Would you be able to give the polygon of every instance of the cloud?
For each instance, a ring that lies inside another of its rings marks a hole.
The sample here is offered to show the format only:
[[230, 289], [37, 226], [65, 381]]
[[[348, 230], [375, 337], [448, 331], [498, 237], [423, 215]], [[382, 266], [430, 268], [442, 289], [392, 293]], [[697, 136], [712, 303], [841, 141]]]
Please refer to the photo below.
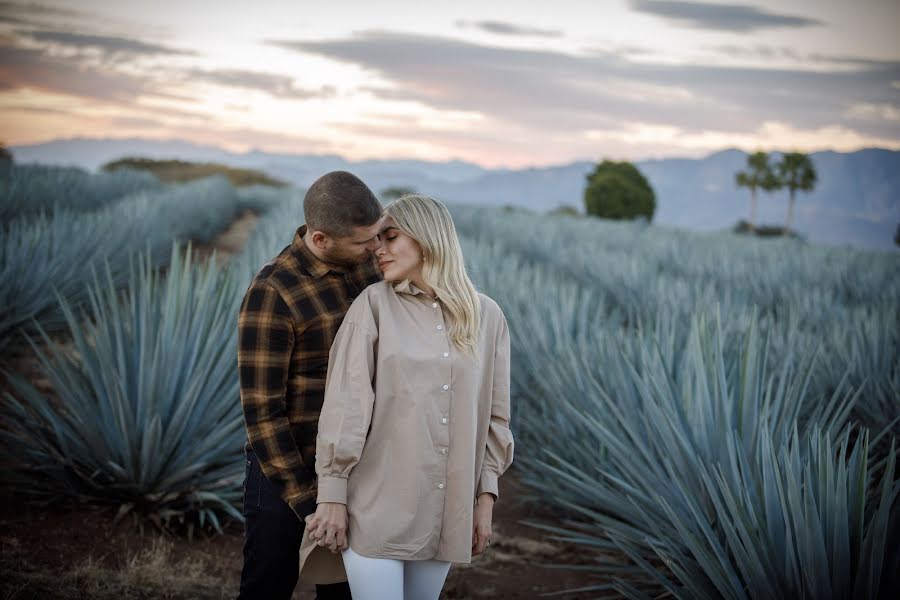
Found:
[[793, 48], [786, 46], [775, 46], [763, 44], [748, 45], [726, 44], [705, 46], [706, 50], [732, 58], [745, 59], [757, 59], [769, 61], [781, 59], [804, 64], [869, 67], [889, 67], [896, 63], [892, 61], [879, 60], [847, 55], [834, 55], [815, 52], [811, 53], [803, 53]]
[[23, 4], [18, 2], [0, 1], [0, 24], [5, 24], [29, 27], [60, 26], [71, 26], [73, 22], [78, 21], [89, 23], [98, 21], [98, 16], [83, 11], [36, 3]]
[[[574, 132], [613, 127], [625, 121], [653, 121], [661, 125], [673, 125], [691, 131], [715, 130], [753, 132], [764, 122], [775, 120], [792, 123], [800, 129], [816, 129], [842, 121], [842, 115], [851, 105], [893, 103], [897, 92], [888, 83], [900, 79], [900, 61], [847, 66], [837, 71], [759, 67], [736, 67], [637, 62], [620, 53], [578, 55], [546, 50], [499, 48], [448, 38], [381, 31], [366, 31], [348, 38], [316, 41], [277, 42], [283, 47], [357, 65], [387, 80], [388, 84], [369, 90], [385, 99], [417, 101], [436, 109], [477, 112], [498, 123], [514, 123], [533, 131]], [[865, 129], [860, 132], [900, 137], [900, 127], [892, 124], [888, 130]]]
[[318, 97], [325, 98], [336, 95], [336, 89], [332, 86], [323, 86], [318, 89], [304, 89], [295, 87], [292, 77], [262, 72], [236, 69], [223, 69], [211, 70], [193, 69], [186, 72], [184, 78], [191, 80], [198, 80], [222, 86], [262, 91], [274, 97], [285, 99], [306, 99]]
[[5, 46], [0, 48], [0, 86], [10, 89], [31, 88], [37, 90], [86, 98], [94, 100], [114, 102], [131, 102], [141, 95], [154, 92], [150, 81], [144, 78], [122, 73], [101, 71], [87, 66], [77, 59], [48, 55], [42, 51], [34, 49]]
[[539, 37], [561, 37], [564, 33], [559, 30], [546, 29], [522, 26], [500, 21], [456, 21], [457, 27], [466, 28], [470, 27], [480, 29], [489, 33], [501, 35]]
[[23, 104], [9, 104], [1, 106], [4, 111], [8, 113], [20, 112], [46, 114], [53, 114], [70, 115], [71, 111], [60, 108], [45, 107]]
[[718, 4], [702, 2], [689, 2], [669, 0], [630, 0], [630, 6], [636, 11], [661, 17], [673, 22], [693, 28], [737, 32], [751, 32], [763, 29], [778, 28], [800, 28], [824, 24], [821, 20], [798, 16], [772, 13], [750, 5], [734, 4]]
[[49, 30], [39, 30], [41, 31], [20, 32], [36, 41], [53, 43], [80, 49], [90, 48], [99, 50], [107, 56], [123, 55], [128, 57], [145, 56], [177, 55], [184, 56], [197, 56], [196, 52], [189, 50], [175, 48], [144, 42], [136, 39], [114, 36], [98, 35]]
[[674, 145], [682, 148], [710, 151], [727, 147], [737, 147], [748, 149], [758, 147], [791, 149], [799, 151], [812, 152], [829, 149], [837, 151], [852, 151], [864, 145], [875, 145], [888, 148], [900, 148], [900, 140], [859, 135], [856, 131], [840, 125], [831, 125], [813, 129], [799, 129], [787, 123], [769, 120], [752, 132], [743, 133], [709, 130], [697, 133], [686, 131], [674, 126], [661, 126], [645, 123], [626, 123], [619, 129], [611, 131], [585, 131], [586, 138], [601, 141], [616, 141], [631, 145], [655, 144]]
[[0, 12], [5, 18], [14, 15], [13, 19], [18, 18], [24, 19], [30, 17], [70, 17], [87, 16], [85, 12], [37, 3], [33, 3], [24, 4], [16, 2], [2, 1], [0, 4]]
[[868, 104], [864, 103], [855, 105], [850, 107], [845, 114], [849, 119], [900, 122], [900, 105], [884, 103], [882, 104]]

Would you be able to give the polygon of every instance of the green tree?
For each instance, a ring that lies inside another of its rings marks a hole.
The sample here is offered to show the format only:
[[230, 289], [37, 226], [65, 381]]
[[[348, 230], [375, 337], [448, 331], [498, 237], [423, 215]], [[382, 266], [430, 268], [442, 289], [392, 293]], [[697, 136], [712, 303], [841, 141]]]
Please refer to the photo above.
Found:
[[789, 230], [793, 222], [795, 195], [798, 190], [809, 192], [814, 188], [817, 180], [817, 175], [809, 155], [799, 152], [785, 153], [777, 166], [778, 178], [782, 187], [787, 187], [789, 191], [789, 204], [787, 220], [785, 229]]
[[747, 156], [747, 170], [736, 173], [735, 179], [737, 187], [748, 188], [751, 193], [751, 206], [749, 222], [751, 231], [756, 229], [756, 222], [757, 190], [770, 191], [780, 188], [780, 183], [769, 162], [768, 153], [759, 151]]
[[633, 219], [643, 216], [651, 221], [656, 207], [655, 194], [648, 181], [632, 163], [625, 161], [619, 162], [604, 160], [587, 177], [587, 184], [584, 194], [585, 209], [588, 215], [611, 219]]

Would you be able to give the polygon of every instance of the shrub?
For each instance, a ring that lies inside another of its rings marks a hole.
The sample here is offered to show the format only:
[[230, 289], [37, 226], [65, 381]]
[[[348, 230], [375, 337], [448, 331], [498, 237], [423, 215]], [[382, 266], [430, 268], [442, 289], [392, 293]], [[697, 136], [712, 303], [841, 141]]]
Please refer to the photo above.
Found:
[[654, 193], [648, 181], [633, 164], [626, 162], [616, 162], [605, 160], [597, 166], [593, 172], [587, 176], [587, 185], [584, 196], [586, 214], [609, 219], [632, 219], [642, 215], [651, 221], [656, 205]]

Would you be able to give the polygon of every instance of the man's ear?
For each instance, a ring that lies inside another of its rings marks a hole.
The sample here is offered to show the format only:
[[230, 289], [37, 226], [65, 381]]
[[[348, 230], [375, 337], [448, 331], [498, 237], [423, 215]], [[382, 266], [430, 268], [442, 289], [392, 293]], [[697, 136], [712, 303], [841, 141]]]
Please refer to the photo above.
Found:
[[327, 235], [320, 231], [313, 231], [311, 237], [313, 244], [318, 248], [323, 250], [327, 248], [329, 239]]

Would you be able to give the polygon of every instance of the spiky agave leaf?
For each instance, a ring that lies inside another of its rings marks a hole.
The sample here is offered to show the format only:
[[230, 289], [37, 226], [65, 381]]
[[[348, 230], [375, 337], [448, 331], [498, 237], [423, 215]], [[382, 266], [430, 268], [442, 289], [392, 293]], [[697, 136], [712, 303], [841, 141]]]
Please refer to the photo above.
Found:
[[3, 425], [5, 463], [16, 465], [18, 477], [28, 480], [27, 492], [48, 497], [65, 496], [127, 506], [169, 524], [174, 517], [209, 520], [218, 529], [217, 514], [241, 518], [235, 507], [240, 498], [243, 469], [241, 450], [244, 433], [236, 369], [236, 323], [240, 282], [213, 261], [205, 266], [191, 266], [189, 249], [182, 255], [174, 244], [166, 275], [154, 269], [148, 254], [131, 264], [126, 292], [121, 292], [109, 269], [96, 276], [83, 309], [76, 311], [61, 297], [60, 304], [73, 338], [71, 349], [55, 344], [38, 325], [46, 350], [29, 338], [41, 362], [41, 370], [54, 388], [54, 397], [45, 396], [18, 375], [8, 373], [14, 392], [7, 395]]
[[78, 306], [85, 298], [84, 291], [91, 280], [91, 269], [99, 267], [102, 261], [107, 261], [113, 281], [121, 285], [126, 275], [131, 252], [145, 250], [151, 253], [155, 265], [164, 264], [173, 240], [183, 243], [193, 240], [208, 241], [231, 222], [239, 208], [237, 196], [224, 177], [218, 176], [177, 186], [142, 191], [94, 213], [85, 214], [69, 211], [62, 211], [32, 220], [17, 220], [4, 225], [0, 259], [0, 348], [10, 344], [21, 327], [25, 333], [36, 334], [31, 324], [33, 318], [47, 331], [59, 331], [65, 323], [53, 293], [55, 289], [71, 306]]
[[[667, 356], [655, 349], [669, 345], [646, 340], [610, 341], [591, 355], [594, 366], [575, 356], [544, 364], [542, 373], [553, 383], [555, 392], [553, 409], [570, 428], [561, 436], [551, 429], [540, 439], [540, 456], [525, 458], [526, 476], [536, 488], [552, 482], [552, 499], [577, 519], [564, 528], [543, 526], [559, 539], [599, 548], [597, 572], [619, 577], [619, 592], [634, 599], [644, 595], [621, 578], [635, 579], [617, 562], [604, 560], [610, 549], [619, 548], [643, 571], [643, 580], [652, 580], [681, 598], [753, 598], [838, 597], [861, 578], [870, 581], [862, 588], [873, 594], [883, 573], [871, 554], [888, 550], [882, 531], [899, 488], [893, 481], [893, 453], [876, 475], [867, 469], [868, 446], [859, 442], [847, 459], [848, 416], [858, 395], [844, 383], [826, 403], [808, 394], [808, 382], [815, 370], [814, 353], [802, 350], [776, 372], [768, 366], [753, 324], [738, 353], [729, 352], [719, 330], [699, 318], [694, 321], [676, 371], [667, 368]], [[547, 425], [531, 407], [519, 408], [522, 427], [533, 432]], [[876, 510], [861, 511], [872, 489], [884, 495]], [[846, 546], [846, 538], [867, 539], [872, 552]], [[812, 574], [830, 572], [835, 579], [827, 588]], [[589, 378], [572, 372], [584, 370], [596, 373]], [[834, 441], [846, 440], [837, 453]]]
[[109, 172], [91, 173], [79, 168], [31, 164], [17, 165], [12, 166], [5, 177], [0, 178], [0, 222], [49, 214], [59, 211], [84, 212], [98, 210], [131, 194], [143, 191], [158, 191], [166, 187], [158, 178], [147, 172], [125, 169]]

